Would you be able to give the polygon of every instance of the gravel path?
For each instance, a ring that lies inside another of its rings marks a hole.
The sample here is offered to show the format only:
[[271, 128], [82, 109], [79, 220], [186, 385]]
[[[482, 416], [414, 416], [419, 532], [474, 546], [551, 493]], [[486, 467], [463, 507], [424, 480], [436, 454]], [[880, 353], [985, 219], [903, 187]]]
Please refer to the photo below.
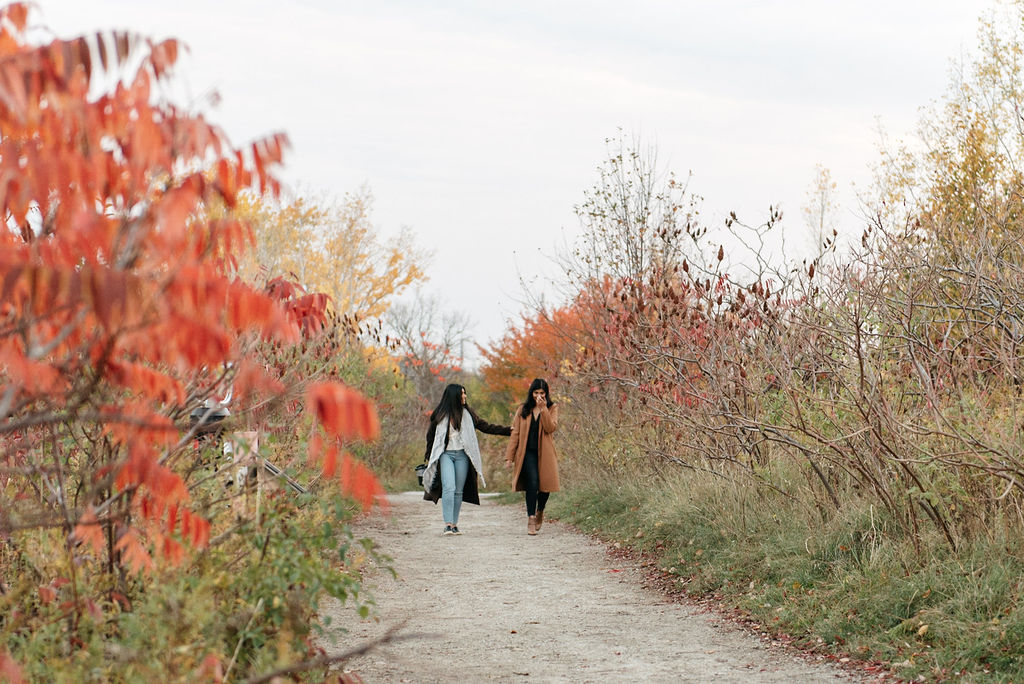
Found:
[[[464, 535], [443, 537], [440, 506], [423, 500], [419, 491], [390, 495], [391, 516], [374, 515], [357, 524], [357, 536], [370, 536], [392, 560], [399, 577], [377, 572], [366, 580], [378, 603], [375, 616], [356, 625], [345, 635], [330, 631], [322, 643], [330, 653], [339, 652], [381, 636], [389, 629], [406, 622], [400, 634], [416, 634], [413, 639], [387, 644], [345, 664], [344, 669], [368, 682], [694, 682], [820, 682], [853, 681], [853, 676], [826, 663], [813, 663], [785, 651], [767, 647], [761, 640], [698, 608], [676, 602], [643, 585], [641, 572], [606, 553], [605, 546], [556, 522], [545, 522], [539, 536], [525, 535], [525, 508], [496, 504], [485, 497], [481, 506], [464, 505], [459, 525]], [[351, 624], [351, 608], [332, 606], [326, 612], [338, 611], [336, 623]]]

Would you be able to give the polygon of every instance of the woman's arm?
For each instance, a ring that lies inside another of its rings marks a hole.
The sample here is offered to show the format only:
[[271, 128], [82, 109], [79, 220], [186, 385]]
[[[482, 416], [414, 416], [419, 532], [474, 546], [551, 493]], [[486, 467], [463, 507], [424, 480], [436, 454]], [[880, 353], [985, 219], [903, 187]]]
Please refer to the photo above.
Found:
[[506, 451], [505, 460], [510, 463], [515, 459], [519, 441], [519, 434], [522, 422], [519, 408], [513, 418], [510, 434], [510, 437]]
[[508, 436], [511, 435], [511, 427], [491, 424], [481, 418], [471, 409], [467, 406], [466, 408], [469, 412], [473, 420], [474, 427], [478, 430], [487, 434]]
[[429, 460], [436, 432], [437, 425], [431, 420], [426, 435], [426, 446], [424, 458], [424, 462], [428, 462]]
[[542, 406], [539, 416], [540, 425], [544, 432], [550, 434], [557, 430], [558, 422], [558, 405], [555, 404], [550, 407]]

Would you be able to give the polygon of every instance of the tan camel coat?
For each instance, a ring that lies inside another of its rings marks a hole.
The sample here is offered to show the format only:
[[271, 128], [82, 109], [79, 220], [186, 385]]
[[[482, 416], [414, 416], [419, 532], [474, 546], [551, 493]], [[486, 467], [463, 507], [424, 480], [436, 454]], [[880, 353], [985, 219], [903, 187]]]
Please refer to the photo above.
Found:
[[[547, 492], [559, 491], [559, 482], [557, 456], [552, 436], [558, 425], [559, 406], [556, 404], [550, 407], [543, 406], [539, 414], [538, 449], [538, 462], [540, 485], [540, 491]], [[522, 404], [517, 410], [513, 419], [510, 439], [506, 452], [506, 460], [514, 463], [513, 474], [514, 491], [525, 491], [519, 481], [524, 459], [532, 414], [522, 418]]]

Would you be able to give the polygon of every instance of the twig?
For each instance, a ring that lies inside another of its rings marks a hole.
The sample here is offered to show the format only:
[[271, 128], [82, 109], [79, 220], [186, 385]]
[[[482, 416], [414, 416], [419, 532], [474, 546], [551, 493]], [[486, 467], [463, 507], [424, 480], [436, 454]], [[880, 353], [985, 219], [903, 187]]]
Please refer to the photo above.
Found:
[[398, 631], [404, 627], [407, 620], [389, 629], [384, 635], [377, 639], [336, 655], [325, 655], [281, 668], [277, 670], [246, 679], [243, 684], [264, 684], [276, 678], [316, 669], [344, 661], [364, 654], [386, 643], [402, 641], [432, 635], [421, 633], [414, 633], [402, 635], [397, 635]]
[[239, 655], [241, 647], [245, 640], [246, 634], [257, 616], [261, 611], [264, 599], [260, 598], [257, 603], [249, 620], [245, 627], [242, 631], [230, 662], [224, 674], [224, 681], [228, 681], [228, 677]]

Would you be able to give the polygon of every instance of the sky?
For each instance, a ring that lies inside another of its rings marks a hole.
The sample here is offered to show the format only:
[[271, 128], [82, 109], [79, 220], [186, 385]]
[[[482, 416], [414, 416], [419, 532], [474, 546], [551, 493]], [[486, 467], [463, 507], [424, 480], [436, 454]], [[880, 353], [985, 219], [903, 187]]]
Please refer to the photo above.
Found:
[[703, 197], [702, 216], [713, 237], [730, 210], [752, 224], [763, 220], [770, 205], [782, 208], [789, 244], [799, 244], [804, 229], [800, 215], [818, 163], [829, 169], [839, 188], [841, 230], [860, 234], [855, 193], [866, 187], [878, 150], [880, 127], [895, 139], [912, 138], [922, 109], [943, 96], [954, 63], [975, 48], [978, 19], [994, 6], [992, 0], [630, 0], [405, 1], [401, 0], [246, 0], [37, 0], [35, 19], [61, 38], [110, 28], [129, 29], [154, 38], [177, 37], [189, 47], [175, 79], [176, 96], [203, 109], [238, 144], [283, 130], [293, 142], [282, 177], [293, 193], [338, 198], [365, 185], [374, 194], [374, 222], [385, 237], [409, 225], [419, 246], [432, 251], [424, 293], [473, 321], [472, 338], [481, 345], [498, 339], [525, 309], [526, 292], [557, 302], [561, 288], [553, 256], [576, 240], [580, 228], [574, 212], [608, 154], [607, 139], [622, 136], [656, 150], [659, 166], [690, 179], [690, 190]]

